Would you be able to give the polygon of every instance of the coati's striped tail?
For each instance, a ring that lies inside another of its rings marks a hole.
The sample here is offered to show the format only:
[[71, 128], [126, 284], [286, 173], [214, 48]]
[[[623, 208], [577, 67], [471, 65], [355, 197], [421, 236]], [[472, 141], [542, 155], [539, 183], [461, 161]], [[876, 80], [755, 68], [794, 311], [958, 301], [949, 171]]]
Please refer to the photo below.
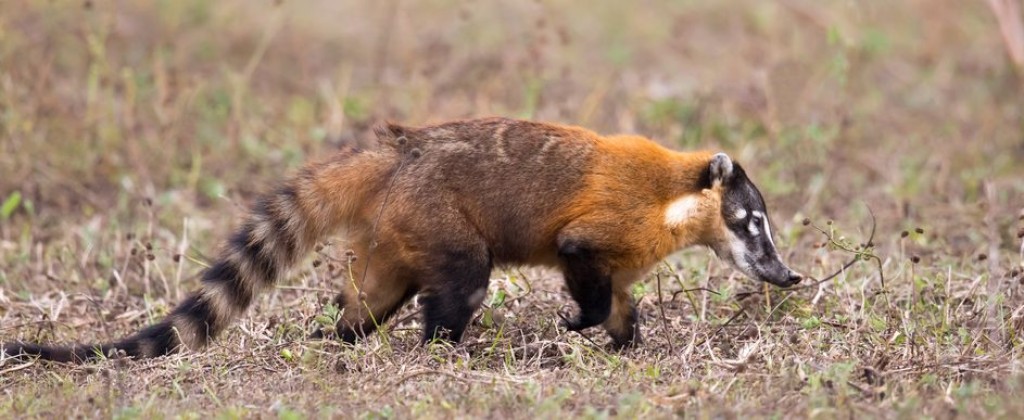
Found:
[[65, 362], [83, 362], [103, 356], [112, 357], [128, 356], [137, 358], [154, 357], [173, 353], [182, 349], [198, 349], [206, 345], [249, 307], [258, 293], [269, 288], [293, 266], [303, 258], [317, 242], [332, 234], [356, 206], [352, 203], [364, 200], [375, 190], [380, 178], [386, 178], [386, 159], [365, 154], [343, 154], [334, 161], [310, 167], [276, 191], [263, 197], [255, 203], [245, 221], [227, 242], [218, 259], [202, 273], [202, 287], [181, 303], [163, 320], [119, 341], [96, 345], [78, 345], [67, 347], [54, 347], [23, 343], [10, 343], [3, 346], [7, 356], [37, 356], [43, 359]]

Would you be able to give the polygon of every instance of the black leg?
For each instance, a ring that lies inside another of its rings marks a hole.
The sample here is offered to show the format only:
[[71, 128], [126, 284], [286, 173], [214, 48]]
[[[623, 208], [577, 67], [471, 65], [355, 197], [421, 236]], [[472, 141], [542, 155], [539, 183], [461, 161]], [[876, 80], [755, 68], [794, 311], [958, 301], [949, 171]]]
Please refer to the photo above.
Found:
[[426, 281], [429, 290], [422, 299], [424, 321], [423, 342], [429, 342], [436, 339], [446, 340], [454, 343], [459, 342], [476, 309], [480, 306], [485, 297], [491, 270], [491, 263], [486, 253], [448, 252], [442, 257], [437, 259], [440, 269], [426, 275], [434, 277]]
[[577, 331], [593, 326], [601, 324], [609, 317], [612, 307], [612, 283], [611, 274], [599, 266], [597, 253], [576, 243], [568, 242], [559, 246], [559, 252], [563, 265], [563, 273], [568, 287], [573, 298], [578, 304], [580, 312], [576, 317], [565, 322], [565, 326], [568, 330]]

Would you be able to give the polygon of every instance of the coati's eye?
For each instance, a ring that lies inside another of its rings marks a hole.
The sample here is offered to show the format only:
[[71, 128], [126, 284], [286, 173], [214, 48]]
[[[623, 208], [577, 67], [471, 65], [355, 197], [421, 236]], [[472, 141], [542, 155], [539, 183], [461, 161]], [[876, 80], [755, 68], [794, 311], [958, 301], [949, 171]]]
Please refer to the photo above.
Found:
[[761, 222], [758, 217], [755, 216], [750, 219], [747, 229], [748, 228], [749, 233], [753, 236], [757, 236], [761, 233], [760, 230]]
[[767, 236], [770, 242], [774, 243], [768, 221], [764, 213], [760, 211], [752, 211], [751, 218], [748, 227], [748, 229], [752, 235], [757, 236], [761, 234], [763, 228], [763, 233]]

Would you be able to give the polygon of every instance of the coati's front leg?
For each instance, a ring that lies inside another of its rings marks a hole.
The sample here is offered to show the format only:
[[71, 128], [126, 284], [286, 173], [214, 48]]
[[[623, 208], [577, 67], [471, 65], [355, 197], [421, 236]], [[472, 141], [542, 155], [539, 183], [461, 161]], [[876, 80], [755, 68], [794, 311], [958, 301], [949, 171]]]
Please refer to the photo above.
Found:
[[563, 274], [570, 293], [579, 306], [580, 313], [572, 319], [565, 321], [565, 327], [571, 331], [579, 331], [592, 326], [600, 325], [609, 317], [612, 307], [612, 280], [610, 272], [600, 266], [600, 253], [582, 242], [571, 240], [563, 240], [559, 245], [558, 253], [563, 267]]
[[579, 331], [592, 326], [603, 325], [613, 341], [614, 347], [621, 348], [639, 344], [641, 340], [636, 307], [629, 288], [646, 270], [626, 270], [613, 273], [606, 269], [607, 265], [602, 259], [602, 254], [596, 247], [587, 245], [584, 241], [566, 239], [560, 242], [559, 256], [563, 265], [563, 273], [570, 292], [580, 309], [579, 315], [565, 322], [565, 327], [572, 331]]
[[613, 341], [613, 345], [618, 348], [629, 347], [641, 344], [641, 337], [636, 306], [629, 287], [631, 283], [625, 282], [620, 282], [619, 276], [613, 276], [612, 310], [610, 315], [603, 325]]

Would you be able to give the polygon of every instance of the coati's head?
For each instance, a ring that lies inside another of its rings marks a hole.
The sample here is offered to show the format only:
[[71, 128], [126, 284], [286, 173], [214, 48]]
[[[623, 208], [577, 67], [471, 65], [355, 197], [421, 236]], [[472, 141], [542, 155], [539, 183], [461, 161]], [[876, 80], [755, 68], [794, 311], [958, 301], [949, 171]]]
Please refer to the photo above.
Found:
[[709, 245], [717, 255], [750, 277], [782, 287], [787, 287], [797, 283], [803, 278], [781, 261], [772, 236], [771, 224], [766, 206], [762, 196], [740, 165], [735, 163], [725, 153], [718, 153], [711, 158], [706, 178], [711, 190], [716, 191], [720, 198], [720, 224]]

